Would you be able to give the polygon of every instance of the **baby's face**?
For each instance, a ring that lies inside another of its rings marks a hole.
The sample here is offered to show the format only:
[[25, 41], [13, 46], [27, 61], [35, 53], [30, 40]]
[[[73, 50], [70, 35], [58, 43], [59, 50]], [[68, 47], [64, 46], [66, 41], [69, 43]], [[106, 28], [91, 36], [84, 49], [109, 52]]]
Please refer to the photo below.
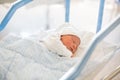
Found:
[[81, 40], [80, 42], [80, 38], [74, 35], [68, 34], [64, 35], [61, 35], [61, 40], [62, 42], [67, 48], [68, 49], [74, 54], [75, 53], [77, 49], [80, 44]]

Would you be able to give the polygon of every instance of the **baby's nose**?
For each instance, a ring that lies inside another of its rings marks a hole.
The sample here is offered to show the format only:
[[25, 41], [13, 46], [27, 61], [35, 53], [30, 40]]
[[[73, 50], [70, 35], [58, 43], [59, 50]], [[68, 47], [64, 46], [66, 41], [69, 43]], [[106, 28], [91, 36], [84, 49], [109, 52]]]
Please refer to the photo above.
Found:
[[77, 45], [75, 44], [73, 44], [72, 47], [73, 52], [75, 52], [77, 48]]
[[75, 44], [73, 44], [73, 48], [75, 48], [76, 50], [77, 46], [76, 44]]

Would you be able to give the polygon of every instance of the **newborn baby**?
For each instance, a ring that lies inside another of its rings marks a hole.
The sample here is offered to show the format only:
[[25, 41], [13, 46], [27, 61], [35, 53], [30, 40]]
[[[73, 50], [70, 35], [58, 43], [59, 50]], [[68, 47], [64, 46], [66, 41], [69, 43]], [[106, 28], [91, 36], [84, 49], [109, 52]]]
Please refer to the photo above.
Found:
[[80, 38], [75, 35], [69, 34], [65, 34], [67, 35], [61, 35], [61, 38], [60, 39], [62, 42], [66, 47], [68, 49], [72, 52], [72, 56], [70, 57], [74, 57], [75, 55], [75, 53], [77, 49], [80, 44], [81, 40], [80, 42]]
[[70, 57], [74, 57], [76, 54], [76, 52], [78, 48], [80, 45], [81, 41], [78, 32], [77, 34], [77, 30], [75, 30], [75, 28], [69, 24], [65, 24], [61, 26], [60, 27], [48, 34], [48, 36], [46, 36], [43, 40], [43, 42], [48, 49], [52, 52], [56, 53], [61, 56]]

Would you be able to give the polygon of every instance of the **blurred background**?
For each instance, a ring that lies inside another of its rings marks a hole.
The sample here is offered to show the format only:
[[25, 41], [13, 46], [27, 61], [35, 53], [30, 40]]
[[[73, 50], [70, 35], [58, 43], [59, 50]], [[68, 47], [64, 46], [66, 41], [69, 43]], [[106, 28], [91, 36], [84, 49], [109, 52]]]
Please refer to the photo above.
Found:
[[[4, 34], [7, 34], [7, 32], [14, 32], [17, 34], [21, 33], [19, 32], [35, 33], [40, 31], [41, 30], [45, 30], [58, 27], [63, 24], [65, 23], [65, 0], [33, 0], [33, 1], [22, 7], [17, 10], [10, 21], [8, 22], [7, 27], [1, 32], [4, 32]], [[89, 31], [94, 32], [96, 31], [98, 16], [100, 1], [101, 0], [71, 0], [70, 7], [70, 23], [81, 30], [85, 30]], [[119, 0], [105, 0], [104, 13], [103, 15], [102, 28], [106, 27], [104, 26], [106, 25], [118, 15], [120, 14], [120, 5]], [[0, 21], [2, 21], [5, 16], [6, 15], [8, 11], [11, 7], [16, 1], [17, 0], [0, 0]], [[117, 32], [118, 28], [115, 32], [118, 34], [119, 31], [118, 30]], [[120, 30], [120, 28], [118, 29]]]
[[[8, 23], [5, 28], [5, 29], [0, 32], [0, 39], [1, 39], [5, 36], [10, 33], [13, 33], [18, 35], [25, 34], [29, 35], [31, 34], [38, 33], [41, 31], [43, 31], [53, 29], [58, 27], [65, 23], [65, 0], [33, 0], [33, 1], [22, 7], [17, 10]], [[70, 7], [70, 23], [75, 27], [81, 31], [87, 31], [91, 32], [96, 33], [96, 29], [97, 25], [99, 8], [100, 2], [100, 0], [71, 0]], [[102, 24], [102, 29], [104, 29], [116, 16], [120, 15], [120, 0], [105, 0], [104, 10]], [[5, 16], [12, 6], [17, 0], [0, 0], [0, 22], [2, 21]], [[120, 24], [116, 29], [109, 34], [105, 39], [107, 41], [116, 44], [120, 43]], [[106, 72], [102, 72], [96, 76], [95, 79], [96, 80], [100, 80], [101, 75]], [[114, 69], [114, 67], [112, 67], [110, 68]], [[108, 72], [110, 70], [109, 68]], [[115, 65], [114, 62], [113, 64]]]
[[[17, 10], [8, 23], [3, 31], [1, 32], [0, 37], [1, 38], [11, 32], [17, 34], [25, 33], [28, 34], [40, 32], [42, 30], [47, 30], [58, 27], [65, 23], [65, 0], [33, 0], [33, 1], [18, 9]], [[70, 23], [80, 30], [90, 31], [91, 32], [95, 33], [96, 31], [99, 10], [100, 0], [71, 0], [70, 5]], [[118, 0], [105, 0], [104, 10], [103, 15], [102, 25], [102, 29], [112, 21], [116, 16], [120, 14], [120, 1]], [[15, 5], [16, 0], [5, 0], [0, 0], [0, 22], [2, 21], [5, 16], [12, 6], [14, 3]], [[106, 40], [116, 43], [120, 42], [120, 26], [119, 26], [112, 32], [111, 32], [110, 36], [107, 37]], [[17, 1], [21, 1], [19, 0], [17, 0]]]

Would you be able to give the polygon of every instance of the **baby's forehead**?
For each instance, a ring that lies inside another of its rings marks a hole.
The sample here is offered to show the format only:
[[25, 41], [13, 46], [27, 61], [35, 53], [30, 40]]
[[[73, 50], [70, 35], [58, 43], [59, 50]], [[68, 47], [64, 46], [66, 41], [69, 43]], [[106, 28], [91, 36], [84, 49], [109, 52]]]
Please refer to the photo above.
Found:
[[60, 36], [64, 37], [62, 36], [66, 37], [64, 36], [68, 37], [71, 37], [76, 39], [80, 39], [78, 36], [70, 34], [65, 34]]
[[70, 39], [75, 42], [80, 43], [81, 41], [79, 37], [75, 35], [69, 34], [64, 34], [66, 35], [61, 35], [61, 37], [63, 37], [65, 39]]

